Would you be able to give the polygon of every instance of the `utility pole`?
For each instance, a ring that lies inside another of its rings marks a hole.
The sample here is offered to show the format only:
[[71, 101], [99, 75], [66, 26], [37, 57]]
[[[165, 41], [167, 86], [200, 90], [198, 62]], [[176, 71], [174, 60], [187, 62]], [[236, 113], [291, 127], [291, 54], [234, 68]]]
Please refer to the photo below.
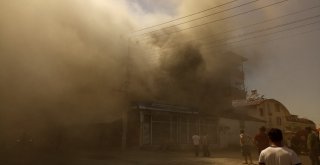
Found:
[[130, 80], [130, 75], [131, 77], [130, 70], [131, 61], [130, 54], [130, 37], [128, 37], [127, 42], [127, 55], [125, 61], [126, 59], [126, 65], [125, 63], [126, 68], [125, 72], [126, 72], [125, 76], [125, 80], [123, 86], [124, 98], [126, 105], [127, 103], [127, 108], [124, 108], [122, 112], [122, 141], [121, 146], [122, 150], [125, 150], [127, 145], [127, 137], [128, 113], [128, 109], [131, 108], [130, 105], [128, 91]]

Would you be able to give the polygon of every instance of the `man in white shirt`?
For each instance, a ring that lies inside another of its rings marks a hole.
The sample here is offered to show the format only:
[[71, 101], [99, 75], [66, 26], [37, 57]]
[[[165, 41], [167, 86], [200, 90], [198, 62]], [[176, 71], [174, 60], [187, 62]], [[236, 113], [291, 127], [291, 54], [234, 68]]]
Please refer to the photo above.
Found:
[[268, 132], [268, 136], [270, 141], [270, 146], [262, 151], [260, 154], [259, 159], [259, 165], [301, 165], [301, 162], [299, 158], [296, 153], [292, 150], [284, 146], [283, 145], [283, 137], [281, 129], [273, 128]]
[[192, 137], [194, 148], [195, 156], [198, 156], [199, 155], [200, 141], [200, 136], [196, 134], [195, 133]]

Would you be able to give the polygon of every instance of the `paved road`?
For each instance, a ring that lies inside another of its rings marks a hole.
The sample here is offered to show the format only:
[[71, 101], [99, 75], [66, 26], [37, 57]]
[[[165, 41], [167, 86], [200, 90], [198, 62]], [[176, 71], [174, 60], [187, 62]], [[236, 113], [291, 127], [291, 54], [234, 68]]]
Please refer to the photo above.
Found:
[[[72, 153], [68, 153], [60, 154], [62, 153], [42, 154], [44, 153], [37, 154], [25, 153], [21, 153], [15, 156], [11, 155], [11, 159], [0, 159], [0, 164], [3, 165], [70, 165], [240, 165], [243, 161], [241, 156], [239, 152], [235, 151], [217, 151], [212, 153], [211, 157], [195, 157], [192, 153], [188, 152], [170, 152], [148, 151], [131, 150], [131, 151], [122, 152], [118, 151], [112, 151], [112, 153], [101, 152], [99, 153], [78, 153], [76, 154]], [[309, 159], [305, 156], [301, 156], [302, 161], [304, 165], [310, 165]], [[257, 155], [253, 155], [254, 159], [254, 163], [257, 164]]]

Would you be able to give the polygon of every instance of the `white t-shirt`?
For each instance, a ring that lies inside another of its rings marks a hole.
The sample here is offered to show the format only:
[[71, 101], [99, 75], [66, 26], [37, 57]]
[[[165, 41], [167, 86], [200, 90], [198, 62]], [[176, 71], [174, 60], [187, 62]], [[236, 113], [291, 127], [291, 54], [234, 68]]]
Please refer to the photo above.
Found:
[[294, 151], [286, 147], [268, 147], [261, 152], [259, 158], [259, 163], [263, 163], [266, 165], [293, 165], [301, 163], [300, 159]]
[[198, 135], [193, 135], [192, 138], [194, 146], [195, 145], [199, 145], [200, 143], [200, 136]]

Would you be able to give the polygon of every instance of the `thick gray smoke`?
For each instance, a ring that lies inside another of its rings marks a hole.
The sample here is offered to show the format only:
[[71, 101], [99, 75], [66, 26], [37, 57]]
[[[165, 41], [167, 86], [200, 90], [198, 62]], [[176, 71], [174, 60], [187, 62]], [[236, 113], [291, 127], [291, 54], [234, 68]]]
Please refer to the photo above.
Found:
[[[34, 135], [50, 127], [58, 128], [73, 125], [103, 123], [113, 122], [121, 118], [121, 113], [129, 108], [131, 101], [162, 101], [168, 103], [197, 107], [212, 112], [227, 107], [219, 107], [226, 104], [220, 96], [228, 84], [225, 74], [229, 67], [223, 63], [221, 59], [217, 59], [219, 52], [204, 53], [197, 42], [185, 43], [181, 41], [191, 37], [203, 36], [210, 33], [214, 29], [220, 27], [202, 29], [201, 33], [195, 33], [191, 31], [177, 35], [163, 37], [151, 36], [153, 39], [149, 46], [160, 49], [156, 63], [158, 65], [146, 64], [150, 57], [149, 51], [144, 51], [142, 46], [127, 40], [128, 35], [139, 23], [136, 18], [141, 17], [131, 13], [126, 1], [82, 1], [73, 0], [65, 1], [49, 1], [35, 0], [23, 1], [1, 0], [0, 5], [0, 97], [0, 122], [1, 134], [8, 137], [14, 137], [26, 131]], [[177, 12], [184, 16], [186, 10], [191, 12], [199, 7], [197, 1], [179, 1]], [[142, 18], [162, 18], [161, 13]]]
[[0, 32], [0, 89], [1, 129], [5, 135], [15, 136], [24, 131], [41, 130], [50, 125], [65, 125], [85, 123], [109, 122], [120, 118], [122, 110], [129, 107], [122, 89], [126, 74], [125, 66], [127, 58], [127, 44], [126, 34], [132, 30], [133, 25], [131, 21], [124, 1], [118, 1], [111, 4], [106, 1], [92, 1], [88, 2], [72, 1], [43, 1], [39, 0], [23, 1], [0, 1], [0, 21], [1, 25]]
[[[230, 91], [230, 71], [235, 67], [229, 59], [228, 54], [224, 53], [226, 48], [207, 49], [200, 46], [204, 41], [195, 39], [211, 36], [210, 40], [215, 42], [216, 45], [223, 44], [222, 38], [228, 37], [226, 35], [222, 36], [213, 35], [225, 28], [227, 24], [216, 24], [212, 26], [203, 26], [205, 27], [179, 31], [182, 29], [198, 25], [209, 20], [205, 19], [200, 21], [194, 21], [178, 26], [167, 25], [171, 28], [164, 28], [160, 30], [155, 30], [151, 29], [149, 43], [153, 47], [158, 48], [157, 54], [159, 61], [159, 66], [156, 70], [156, 74], [154, 74], [154, 100], [161, 101], [182, 105], [194, 107], [205, 113], [215, 114], [219, 111], [222, 111], [230, 108], [228, 103], [226, 91]], [[208, 5], [212, 6], [216, 5], [209, 1], [204, 1], [200, 4], [194, 1], [181, 1], [177, 11], [183, 16], [196, 11], [200, 8], [205, 9]], [[190, 19], [194, 19], [194, 17], [178, 20], [179, 23], [188, 21]], [[196, 16], [199, 17], [209, 13], [204, 13]], [[223, 13], [213, 18], [224, 16]], [[210, 12], [216, 12], [215, 10]]]

